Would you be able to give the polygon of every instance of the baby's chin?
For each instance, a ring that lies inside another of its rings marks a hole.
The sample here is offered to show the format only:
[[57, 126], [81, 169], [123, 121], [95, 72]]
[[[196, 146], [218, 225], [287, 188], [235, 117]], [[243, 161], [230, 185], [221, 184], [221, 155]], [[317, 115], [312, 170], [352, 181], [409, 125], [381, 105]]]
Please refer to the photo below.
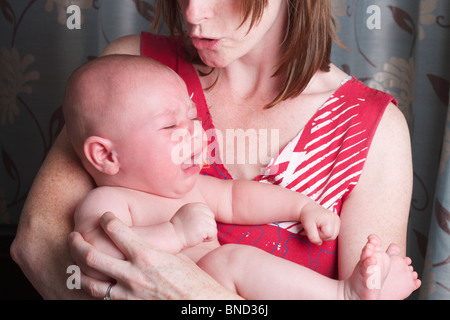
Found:
[[175, 199], [180, 199], [186, 196], [190, 192], [192, 191], [197, 181], [198, 176], [201, 169], [199, 165], [198, 168], [189, 168], [188, 171], [192, 171], [187, 174], [183, 172], [184, 178], [179, 181], [173, 184], [169, 188], [171, 189], [164, 192], [158, 195], [168, 198]]

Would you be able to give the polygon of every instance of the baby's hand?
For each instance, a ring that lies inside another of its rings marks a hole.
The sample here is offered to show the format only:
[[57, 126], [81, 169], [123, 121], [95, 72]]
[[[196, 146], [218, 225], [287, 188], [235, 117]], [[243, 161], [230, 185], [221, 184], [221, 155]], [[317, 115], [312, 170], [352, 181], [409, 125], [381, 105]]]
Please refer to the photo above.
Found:
[[175, 214], [171, 220], [176, 233], [180, 239], [184, 247], [191, 247], [199, 244], [205, 241], [211, 241], [217, 237], [217, 228], [214, 214], [206, 204], [200, 203], [190, 203], [181, 207]]
[[306, 205], [302, 210], [300, 220], [311, 243], [318, 245], [321, 245], [323, 241], [328, 241], [335, 240], [339, 234], [340, 224], [340, 220], [338, 215], [324, 208], [315, 202], [311, 201], [311, 203]]

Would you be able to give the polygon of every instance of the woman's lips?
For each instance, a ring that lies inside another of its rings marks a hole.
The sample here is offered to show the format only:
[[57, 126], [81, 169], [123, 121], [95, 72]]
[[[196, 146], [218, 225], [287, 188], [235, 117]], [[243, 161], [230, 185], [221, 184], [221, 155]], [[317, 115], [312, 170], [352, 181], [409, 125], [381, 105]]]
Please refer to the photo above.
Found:
[[198, 50], [214, 50], [217, 48], [220, 41], [220, 39], [212, 39], [206, 38], [192, 37], [192, 42], [194, 47]]

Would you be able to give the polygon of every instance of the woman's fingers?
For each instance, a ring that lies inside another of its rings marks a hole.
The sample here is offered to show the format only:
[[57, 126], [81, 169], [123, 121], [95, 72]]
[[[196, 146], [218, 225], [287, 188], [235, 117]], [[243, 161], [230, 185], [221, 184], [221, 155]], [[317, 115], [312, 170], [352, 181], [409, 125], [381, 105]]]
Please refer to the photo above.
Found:
[[[87, 293], [92, 297], [94, 298], [101, 299], [105, 298], [106, 294], [107, 291], [111, 283], [109, 282], [100, 281], [96, 279], [90, 277], [84, 274], [82, 274], [81, 279], [81, 289]], [[112, 294], [111, 297], [112, 299]]]
[[[105, 299], [107, 296], [108, 290], [109, 292], [108, 298], [111, 300], [115, 300], [134, 299], [138, 299], [138, 297], [134, 297], [129, 294], [126, 289], [124, 289], [123, 283], [113, 281], [109, 282], [98, 280], [87, 275], [82, 272], [81, 279], [81, 289], [92, 297], [96, 299]], [[124, 288], [127, 288], [126, 283]]]
[[121, 252], [126, 256], [126, 260], [133, 261], [137, 257], [139, 257], [142, 253], [142, 247], [146, 247], [148, 246], [140, 237], [121, 221], [111, 212], [107, 212], [101, 217], [100, 222], [102, 227], [110, 238]]
[[[72, 257], [78, 266], [80, 266], [81, 270], [91, 268], [114, 279], [126, 279], [130, 266], [130, 262], [114, 258], [95, 249], [92, 245], [85, 241], [81, 234], [73, 231], [69, 236], [69, 243]], [[96, 291], [96, 287], [91, 290]]]
[[70, 251], [71, 254], [73, 259], [78, 266], [82, 269], [86, 267], [86, 265], [83, 260], [82, 257], [86, 251], [86, 245], [83, 243], [85, 242], [81, 235], [77, 232], [73, 232], [69, 234], [68, 239]]

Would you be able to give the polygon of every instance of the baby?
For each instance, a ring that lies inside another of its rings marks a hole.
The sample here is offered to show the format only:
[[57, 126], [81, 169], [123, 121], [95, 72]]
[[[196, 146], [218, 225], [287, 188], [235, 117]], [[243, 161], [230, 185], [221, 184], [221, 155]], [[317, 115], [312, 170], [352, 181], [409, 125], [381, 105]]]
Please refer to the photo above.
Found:
[[[409, 265], [411, 260], [400, 258], [392, 245], [387, 252], [382, 252], [379, 237], [370, 236], [352, 276], [344, 281], [333, 280], [320, 275], [309, 269], [270, 255], [250, 246], [236, 245], [218, 246], [216, 222], [256, 225], [280, 221], [300, 221], [310, 241], [319, 245], [338, 236], [340, 222], [337, 215], [325, 209], [304, 195], [281, 187], [250, 181], [228, 181], [199, 175], [203, 162], [206, 142], [196, 109], [181, 78], [169, 68], [147, 58], [134, 56], [116, 55], [99, 58], [84, 65], [74, 72], [68, 82], [63, 104], [67, 130], [71, 142], [81, 161], [98, 186], [79, 205], [75, 213], [75, 229], [88, 241], [101, 251], [120, 258], [125, 258], [104, 233], [99, 224], [99, 217], [106, 212], [112, 212], [154, 247], [172, 253], [182, 252], [227, 288], [249, 299], [378, 299], [383, 290], [399, 289], [389, 297], [404, 299], [420, 285], [417, 275]], [[90, 271], [89, 274], [98, 278], [103, 276]]]

